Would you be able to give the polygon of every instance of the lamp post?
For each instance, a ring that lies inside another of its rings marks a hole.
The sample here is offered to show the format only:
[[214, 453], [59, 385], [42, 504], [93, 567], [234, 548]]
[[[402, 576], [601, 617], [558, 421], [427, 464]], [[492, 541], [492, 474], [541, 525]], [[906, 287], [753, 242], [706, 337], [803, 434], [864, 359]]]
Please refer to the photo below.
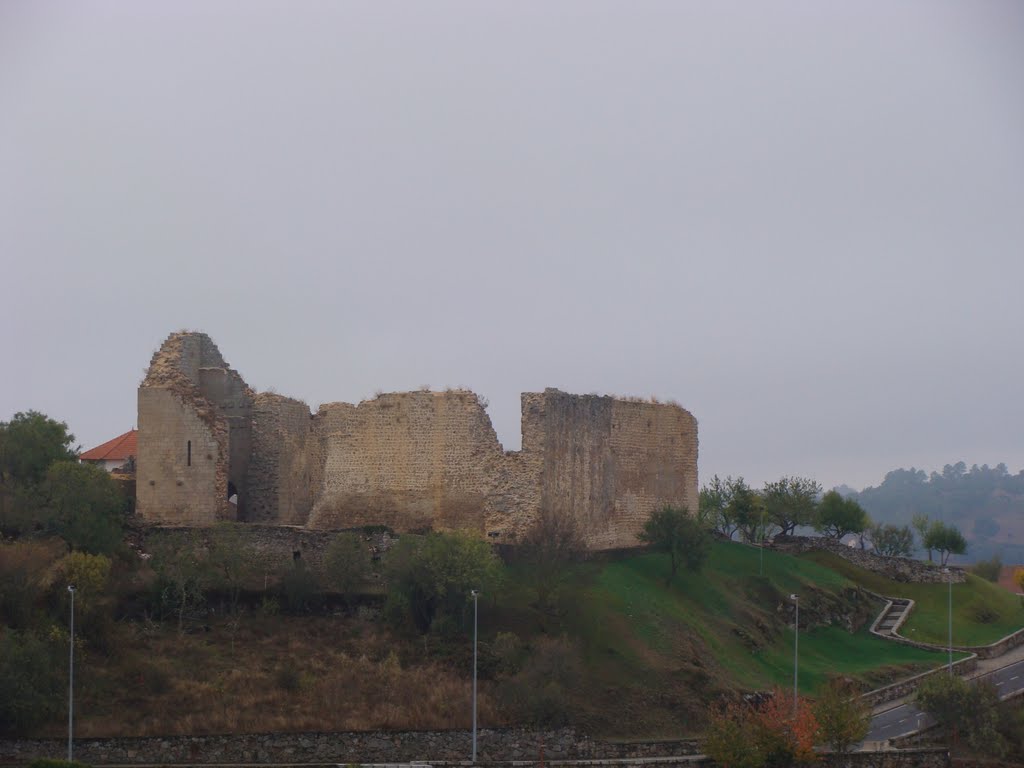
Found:
[[763, 567], [764, 559], [763, 561], [764, 538], [765, 531], [764, 522], [764, 507], [762, 503], [761, 508], [760, 537], [760, 553], [759, 576], [764, 577]]
[[953, 673], [953, 651], [952, 628], [952, 572], [949, 567], [945, 567], [942, 572], [947, 575], [948, 587], [948, 662], [949, 676], [952, 677]]
[[478, 604], [479, 591], [474, 588], [471, 592], [474, 604], [473, 660], [472, 714], [472, 754], [471, 761], [475, 765], [477, 757], [477, 648]]
[[73, 584], [66, 586], [70, 596], [70, 622], [69, 665], [69, 692], [68, 715], [67, 759], [69, 763], [73, 760], [73, 676], [74, 652], [74, 599], [76, 587]]
[[793, 708], [794, 716], [796, 715], [798, 702], [798, 645], [799, 623], [799, 596], [791, 593], [790, 598], [794, 601], [795, 607], [794, 638], [794, 671], [793, 694]]

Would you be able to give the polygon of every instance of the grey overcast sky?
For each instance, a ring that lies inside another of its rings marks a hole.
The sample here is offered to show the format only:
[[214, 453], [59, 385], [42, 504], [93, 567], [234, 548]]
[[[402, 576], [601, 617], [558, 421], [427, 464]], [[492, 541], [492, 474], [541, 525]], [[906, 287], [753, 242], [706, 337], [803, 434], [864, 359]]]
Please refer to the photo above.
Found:
[[519, 448], [519, 392], [546, 388], [676, 399], [700, 420], [700, 474], [742, 474], [755, 484], [790, 473], [862, 487], [898, 465], [935, 469], [956, 460], [1024, 467], [1024, 4], [1018, 0], [599, 2], [59, 2], [0, 2], [0, 368], [0, 420], [32, 408], [67, 421], [85, 448], [134, 426], [136, 388], [153, 351], [169, 332], [182, 328], [206, 330], [252, 386], [319, 402], [370, 398], [377, 391], [466, 385], [488, 398], [495, 428], [506, 449]]

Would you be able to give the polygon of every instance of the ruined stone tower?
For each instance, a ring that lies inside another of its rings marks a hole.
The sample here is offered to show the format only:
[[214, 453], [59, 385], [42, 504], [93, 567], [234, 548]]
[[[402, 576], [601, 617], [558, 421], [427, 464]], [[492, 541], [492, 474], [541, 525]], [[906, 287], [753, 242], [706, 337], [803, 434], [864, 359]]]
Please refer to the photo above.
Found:
[[680, 406], [598, 396], [574, 396], [553, 389], [522, 395], [522, 451], [504, 452], [479, 397], [465, 390], [384, 394], [359, 404], [329, 403], [312, 415], [305, 403], [275, 394], [253, 392], [204, 333], [173, 333], [154, 356], [139, 392], [138, 512], [152, 524], [207, 526], [224, 519], [332, 530], [382, 523], [397, 531], [468, 529], [499, 542], [515, 542], [544, 509], [576, 518], [591, 549], [630, 547], [650, 511], [667, 504], [697, 508], [697, 421]]

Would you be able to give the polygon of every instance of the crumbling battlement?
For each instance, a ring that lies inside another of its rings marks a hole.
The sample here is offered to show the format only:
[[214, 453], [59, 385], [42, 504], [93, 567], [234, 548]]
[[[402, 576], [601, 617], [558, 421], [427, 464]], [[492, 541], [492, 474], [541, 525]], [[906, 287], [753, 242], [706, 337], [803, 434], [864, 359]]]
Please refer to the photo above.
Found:
[[328, 403], [313, 414], [303, 402], [275, 394], [253, 392], [204, 333], [182, 332], [170, 335], [155, 355], [139, 391], [138, 514], [160, 525], [210, 525], [221, 519], [329, 530], [384, 524], [397, 531], [471, 530], [498, 542], [516, 542], [545, 508], [576, 519], [591, 549], [630, 547], [650, 511], [667, 504], [697, 508], [697, 421], [680, 406], [592, 395], [576, 396], [553, 389], [522, 395], [522, 451], [503, 451], [479, 396], [466, 390], [389, 393], [357, 404]]

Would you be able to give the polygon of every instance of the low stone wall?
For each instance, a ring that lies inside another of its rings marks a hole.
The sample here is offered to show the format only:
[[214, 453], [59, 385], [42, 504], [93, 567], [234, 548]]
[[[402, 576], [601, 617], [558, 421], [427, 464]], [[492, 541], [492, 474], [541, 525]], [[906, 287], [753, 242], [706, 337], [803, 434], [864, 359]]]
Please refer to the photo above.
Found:
[[[471, 733], [467, 731], [420, 731], [416, 732], [362, 732], [193, 736], [141, 738], [81, 739], [74, 741], [74, 755], [77, 760], [94, 765], [149, 763], [237, 763], [384, 763], [418, 761], [467, 761], [471, 753]], [[485, 762], [498, 761], [538, 760], [542, 749], [545, 760], [605, 759], [610, 760], [699, 754], [697, 741], [674, 741], [617, 743], [594, 740], [571, 729], [536, 731], [521, 729], [486, 729], [478, 731], [478, 759]], [[37, 757], [66, 758], [66, 741], [60, 739], [0, 740], [0, 763], [23, 764]]]
[[[323, 556], [331, 542], [337, 537], [339, 531], [316, 531], [294, 526], [275, 526], [252, 524], [237, 524], [233, 532], [238, 538], [240, 543], [252, 550], [257, 561], [271, 573], [276, 573], [280, 568], [300, 557], [308, 567], [318, 571], [322, 566]], [[196, 537], [203, 546], [208, 546], [212, 537], [218, 536], [219, 531], [215, 528], [192, 528], [148, 526], [140, 530], [139, 542], [143, 551], [150, 551], [163, 537], [184, 535]], [[371, 533], [356, 529], [352, 531], [364, 539], [366, 547], [375, 554], [385, 553], [396, 539], [387, 533], [375, 531]]]
[[949, 768], [952, 764], [948, 750], [942, 749], [925, 749], [873, 751], [856, 752], [846, 755], [836, 755], [832, 754], [822, 755], [822, 763], [830, 768]]
[[[1006, 653], [1010, 650], [1024, 644], [1024, 628], [1014, 633], [1003, 638], [995, 643], [985, 646], [981, 646], [966, 648], [960, 650], [967, 650], [976, 654], [981, 658], [992, 658], [1000, 656]], [[959, 650], [955, 645], [953, 650]]]
[[[825, 550], [840, 556], [861, 567], [896, 581], [907, 583], [945, 583], [949, 578], [938, 564], [900, 557], [888, 557], [844, 545], [832, 539], [821, 537], [791, 537], [777, 536], [772, 546], [775, 549], [790, 553], [799, 553], [817, 550]], [[950, 565], [953, 583], [960, 583], [966, 580], [964, 569]]]
[[[899, 681], [888, 686], [865, 693], [862, 697], [871, 707], [900, 698], [916, 691], [918, 686], [926, 679], [936, 674], [948, 674], [948, 667], [944, 666], [939, 668]], [[954, 672], [958, 675], [965, 675], [974, 671], [977, 666], [977, 657], [973, 656], [954, 663]]]

